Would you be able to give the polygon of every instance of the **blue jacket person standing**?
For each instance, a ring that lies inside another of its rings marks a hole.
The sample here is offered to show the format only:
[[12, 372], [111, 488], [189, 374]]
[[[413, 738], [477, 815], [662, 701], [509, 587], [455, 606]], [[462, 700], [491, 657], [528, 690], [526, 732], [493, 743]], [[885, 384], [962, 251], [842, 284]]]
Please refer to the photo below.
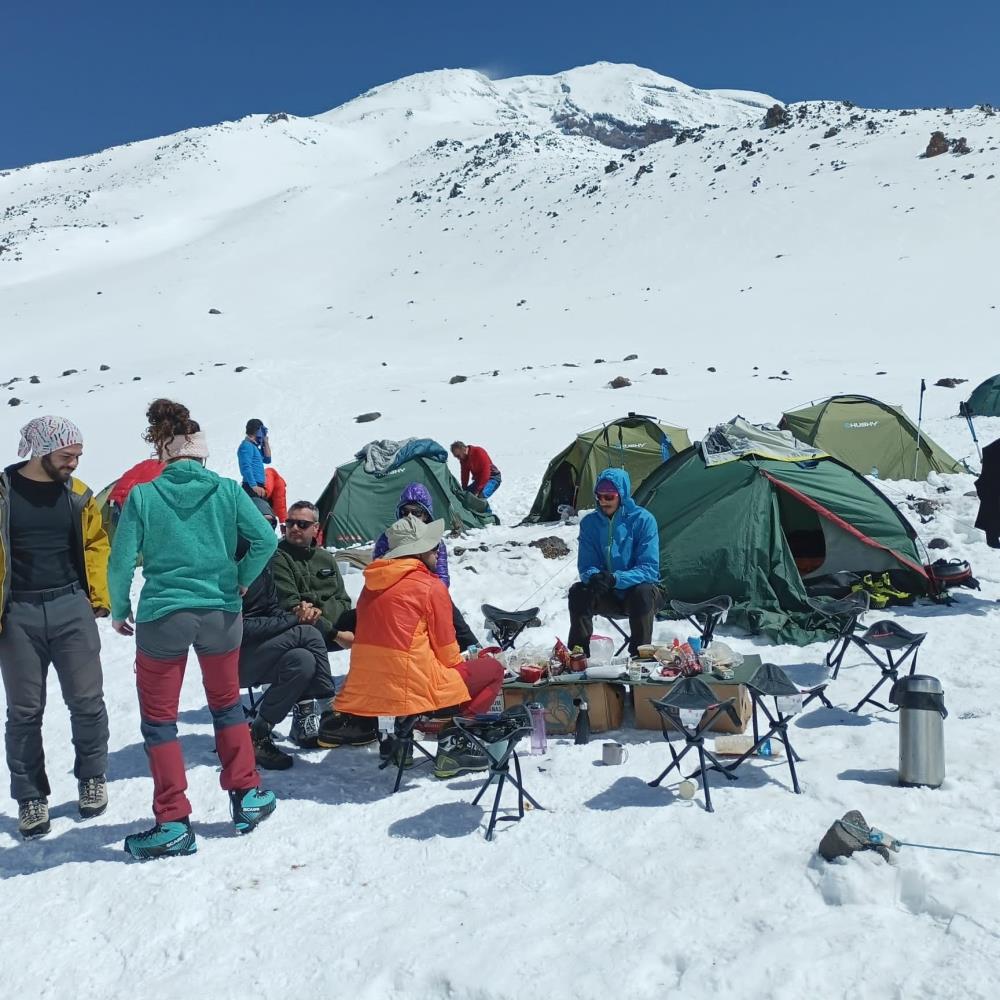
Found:
[[622, 469], [612, 468], [601, 472], [595, 489], [596, 509], [581, 520], [579, 533], [578, 566], [580, 581], [571, 587], [569, 593], [570, 627], [568, 641], [570, 648], [578, 646], [589, 656], [594, 613], [629, 619], [631, 638], [628, 651], [635, 657], [639, 646], [650, 642], [655, 614], [662, 604], [662, 594], [658, 586], [660, 577], [658, 528], [654, 516], [632, 500], [629, 475]]

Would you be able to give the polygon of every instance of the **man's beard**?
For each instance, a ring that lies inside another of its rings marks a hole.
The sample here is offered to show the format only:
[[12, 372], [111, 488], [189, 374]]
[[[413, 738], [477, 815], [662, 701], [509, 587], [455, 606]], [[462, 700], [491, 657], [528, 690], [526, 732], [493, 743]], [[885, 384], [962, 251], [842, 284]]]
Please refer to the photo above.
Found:
[[72, 469], [57, 467], [51, 459], [49, 455], [41, 456], [40, 462], [43, 469], [53, 481], [65, 483], [71, 478], [72, 473]]

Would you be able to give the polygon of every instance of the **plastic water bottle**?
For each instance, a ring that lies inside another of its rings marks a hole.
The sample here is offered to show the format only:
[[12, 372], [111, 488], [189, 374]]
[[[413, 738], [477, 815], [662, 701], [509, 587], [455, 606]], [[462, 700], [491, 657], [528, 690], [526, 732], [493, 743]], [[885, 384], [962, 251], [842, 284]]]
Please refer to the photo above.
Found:
[[545, 725], [545, 709], [541, 704], [533, 703], [528, 706], [528, 711], [531, 718], [532, 729], [530, 740], [530, 754], [535, 755], [544, 755], [547, 751], [547, 743]]
[[877, 479], [879, 478], [879, 470], [877, 466], [873, 466], [870, 474], [872, 478]]
[[757, 751], [758, 755], [762, 757], [769, 757], [773, 756], [773, 751], [770, 737], [763, 741]]

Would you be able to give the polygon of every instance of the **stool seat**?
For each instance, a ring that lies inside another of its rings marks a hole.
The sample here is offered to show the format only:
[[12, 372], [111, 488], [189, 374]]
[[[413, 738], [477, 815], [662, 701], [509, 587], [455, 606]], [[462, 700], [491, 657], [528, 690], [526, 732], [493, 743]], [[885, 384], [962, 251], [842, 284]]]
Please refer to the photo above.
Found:
[[882, 620], [875, 623], [863, 634], [862, 639], [869, 644], [885, 650], [900, 650], [921, 642], [926, 637], [926, 633], [912, 633], [892, 620]]
[[806, 602], [811, 608], [826, 617], [837, 618], [855, 615], [860, 615], [868, 611], [870, 603], [870, 596], [867, 591], [859, 590], [839, 599], [818, 597], [807, 597]]
[[497, 624], [519, 624], [526, 625], [538, 616], [539, 607], [519, 611], [506, 611], [488, 604], [483, 604], [481, 609], [487, 621]]
[[733, 603], [732, 597], [726, 595], [722, 595], [705, 601], [692, 603], [671, 598], [670, 603], [671, 609], [684, 616], [714, 612], [720, 614], [724, 614], [731, 610]]

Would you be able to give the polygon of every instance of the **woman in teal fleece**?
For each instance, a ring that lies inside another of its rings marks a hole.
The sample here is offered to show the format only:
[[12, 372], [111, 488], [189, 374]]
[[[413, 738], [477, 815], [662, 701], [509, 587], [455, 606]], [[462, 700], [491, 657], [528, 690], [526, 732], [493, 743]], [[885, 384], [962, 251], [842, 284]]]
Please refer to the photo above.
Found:
[[[149, 405], [147, 439], [167, 466], [156, 481], [135, 486], [129, 494], [117, 528], [108, 571], [113, 628], [122, 635], [136, 635], [136, 677], [144, 742], [154, 783], [154, 828], [126, 837], [125, 850], [137, 859], [194, 853], [197, 844], [190, 826], [184, 761], [177, 735], [178, 704], [189, 648], [195, 648], [215, 729], [216, 749], [222, 764], [220, 783], [229, 794], [234, 824], [241, 833], [249, 832], [275, 809], [274, 793], [261, 790], [250, 736], [240, 701], [238, 662], [242, 634], [241, 595], [267, 564], [277, 545], [273, 530], [238, 484], [204, 468], [208, 447], [198, 425], [183, 405], [160, 399]], [[138, 556], [142, 556], [144, 581], [134, 621], [129, 594]], [[247, 540], [250, 548], [240, 561], [235, 558], [237, 534]]]

